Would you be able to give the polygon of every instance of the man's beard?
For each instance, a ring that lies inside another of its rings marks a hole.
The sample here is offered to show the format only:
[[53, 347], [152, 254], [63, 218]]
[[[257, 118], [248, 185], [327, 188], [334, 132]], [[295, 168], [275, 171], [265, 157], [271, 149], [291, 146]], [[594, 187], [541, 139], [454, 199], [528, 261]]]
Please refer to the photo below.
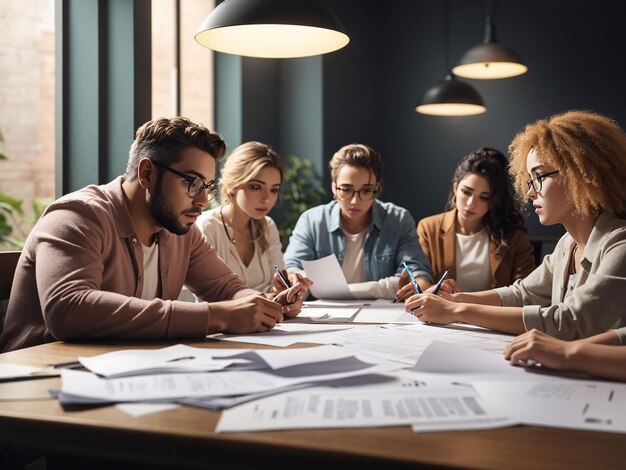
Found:
[[[164, 196], [161, 185], [161, 181], [158, 181], [153, 194], [148, 198], [147, 203], [148, 208], [151, 215], [157, 223], [169, 231], [177, 235], [184, 235], [190, 230], [191, 224], [186, 226], [180, 223], [179, 217]], [[192, 210], [186, 212], [201, 212]]]

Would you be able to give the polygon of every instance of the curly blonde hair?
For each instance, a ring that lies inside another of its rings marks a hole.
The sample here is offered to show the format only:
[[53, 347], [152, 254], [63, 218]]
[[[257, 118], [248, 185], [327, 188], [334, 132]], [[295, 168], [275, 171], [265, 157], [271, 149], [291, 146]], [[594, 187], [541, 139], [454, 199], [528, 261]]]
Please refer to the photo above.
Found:
[[[221, 190], [220, 203], [223, 205], [232, 202], [232, 194], [235, 190], [256, 177], [261, 170], [267, 167], [275, 168], [279, 171], [281, 182], [283, 178], [283, 164], [281, 158], [269, 145], [259, 142], [252, 141], [243, 144], [234, 149], [227, 159], [221, 170], [220, 184]], [[265, 252], [269, 246], [267, 237], [268, 225], [264, 217], [252, 222], [254, 240], [259, 242], [260, 252]]]
[[526, 163], [528, 153], [532, 148], [540, 156], [542, 163], [552, 166], [559, 171], [568, 200], [572, 202], [578, 213], [588, 215], [604, 211], [624, 218], [626, 214], [626, 134], [614, 120], [599, 114], [582, 110], [571, 110], [527, 125], [524, 130], [517, 134], [509, 146], [509, 151], [512, 157], [509, 170], [514, 179], [514, 186], [518, 194], [523, 200], [527, 199], [527, 184], [529, 180]]

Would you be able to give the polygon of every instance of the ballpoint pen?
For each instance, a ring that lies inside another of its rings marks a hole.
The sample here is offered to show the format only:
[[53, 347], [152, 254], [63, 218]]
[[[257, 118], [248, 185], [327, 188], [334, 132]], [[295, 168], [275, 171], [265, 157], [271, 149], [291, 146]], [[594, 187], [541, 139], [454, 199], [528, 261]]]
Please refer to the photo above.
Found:
[[408, 274], [415, 289], [416, 293], [421, 294], [423, 293], [422, 289], [421, 289], [416, 280], [411, 270], [405, 262], [402, 262], [403, 265]]
[[281, 280], [285, 287], [289, 289], [291, 286], [291, 285], [289, 281], [284, 274], [279, 268], [276, 264], [274, 267], [276, 272], [279, 276], [280, 280]]
[[433, 291], [434, 294], [436, 295], [448, 273], [448, 271], [446, 270], [436, 285]]

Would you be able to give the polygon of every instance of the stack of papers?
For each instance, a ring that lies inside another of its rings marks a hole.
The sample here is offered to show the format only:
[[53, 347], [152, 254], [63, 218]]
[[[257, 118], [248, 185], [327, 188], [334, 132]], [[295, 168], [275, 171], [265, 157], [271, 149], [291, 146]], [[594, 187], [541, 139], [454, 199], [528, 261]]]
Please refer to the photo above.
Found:
[[338, 390], [327, 386], [320, 386], [278, 394], [226, 410], [216, 428], [217, 432], [232, 432], [289, 429], [391, 426], [409, 424], [415, 432], [484, 429], [524, 424], [617, 432], [626, 432], [626, 417], [622, 411], [626, 406], [626, 384], [619, 384], [548, 375], [543, 371], [510, 366], [501, 355], [444, 342], [432, 342], [425, 350], [416, 365], [408, 370], [387, 373], [395, 379], [386, 383], [344, 387]]
[[281, 391], [359, 376], [368, 376], [375, 380], [377, 375], [392, 369], [393, 365], [381, 360], [363, 360], [347, 349], [331, 345], [327, 346], [286, 350], [239, 350], [196, 348], [183, 345], [178, 345], [158, 350], [125, 350], [89, 358], [81, 357], [80, 362], [91, 371], [62, 370], [62, 387], [58, 396], [62, 404], [83, 404], [133, 402], [177, 402], [181, 400], [210, 408], [218, 408], [245, 401], [260, 394], [264, 396]]

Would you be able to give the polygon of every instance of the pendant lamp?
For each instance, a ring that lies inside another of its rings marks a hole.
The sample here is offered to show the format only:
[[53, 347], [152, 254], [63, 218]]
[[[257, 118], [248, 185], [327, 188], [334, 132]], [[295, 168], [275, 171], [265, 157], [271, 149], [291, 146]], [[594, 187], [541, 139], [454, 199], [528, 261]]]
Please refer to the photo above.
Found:
[[459, 64], [453, 68], [453, 72], [457, 75], [462, 77], [476, 79], [492, 79], [507, 78], [523, 74], [528, 70], [522, 58], [517, 52], [510, 48], [497, 42], [496, 38], [495, 13], [495, 9], [490, 9], [490, 1], [487, 0], [487, 14], [485, 24], [485, 34], [483, 43], [475, 46], [468, 50], [462, 57]]
[[[424, 94], [420, 104], [416, 107], [416, 111], [422, 114], [446, 116], [459, 116], [480, 114], [486, 111], [486, 107], [478, 91], [469, 84], [457, 79], [452, 72], [449, 72], [445, 79], [438, 81], [429, 87]], [[449, 67], [448, 50], [448, 0], [444, 4], [444, 48], [446, 67]]]
[[251, 57], [272, 58], [289, 58], [304, 57], [328, 53], [340, 49], [348, 44], [349, 38], [338, 19], [316, 0], [225, 0], [212, 10], [200, 27], [194, 38], [200, 44], [215, 51]]
[[473, 115], [482, 113], [486, 111], [482, 98], [476, 89], [467, 83], [457, 79], [451, 72], [444, 79], [437, 82], [427, 89], [421, 101], [421, 104], [416, 107], [416, 111], [423, 114], [449, 116], [454, 116]]

